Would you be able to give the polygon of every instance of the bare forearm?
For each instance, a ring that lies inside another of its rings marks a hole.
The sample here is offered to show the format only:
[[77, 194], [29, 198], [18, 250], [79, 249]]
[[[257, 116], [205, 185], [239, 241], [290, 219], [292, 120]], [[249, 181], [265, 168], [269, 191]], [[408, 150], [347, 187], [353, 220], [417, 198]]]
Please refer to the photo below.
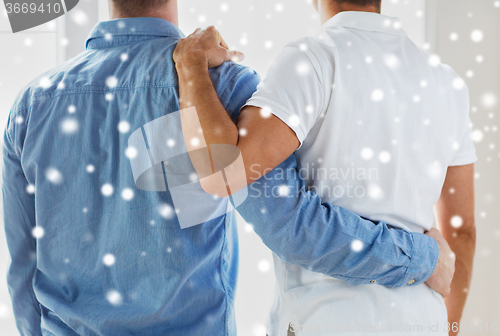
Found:
[[[452, 281], [450, 294], [445, 299], [448, 312], [448, 319], [451, 324], [460, 322], [471, 282], [472, 276], [473, 260], [475, 252], [476, 234], [474, 211], [474, 165], [448, 167], [447, 175], [440, 198], [435, 206], [437, 223], [449, 245], [456, 257], [455, 268], [455, 273]], [[449, 335], [453, 336], [458, 333], [451, 331]]]
[[232, 121], [220, 102], [210, 79], [208, 69], [205, 65], [194, 65], [177, 63], [176, 66], [178, 72], [179, 82], [180, 108], [184, 109], [195, 106], [206, 144], [227, 144], [236, 145], [238, 141], [238, 129]]
[[[452, 230], [443, 233], [456, 257], [455, 274], [451, 286], [451, 292], [449, 296], [444, 299], [448, 310], [448, 319], [451, 325], [460, 323], [463, 311], [468, 294], [472, 278], [473, 263], [476, 240], [475, 229], [471, 229], [466, 232], [452, 232]], [[450, 332], [450, 335], [455, 335], [456, 333]]]

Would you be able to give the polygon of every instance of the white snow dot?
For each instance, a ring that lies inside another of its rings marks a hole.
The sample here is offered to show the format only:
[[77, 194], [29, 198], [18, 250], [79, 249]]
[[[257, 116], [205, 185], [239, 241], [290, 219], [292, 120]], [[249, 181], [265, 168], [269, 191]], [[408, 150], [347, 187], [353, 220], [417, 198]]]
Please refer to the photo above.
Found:
[[18, 124], [22, 124], [24, 122], [24, 118], [22, 116], [18, 116], [15, 118], [15, 122]]
[[480, 30], [474, 30], [471, 34], [471, 38], [474, 42], [478, 43], [482, 41], [484, 37], [484, 35], [482, 31]]
[[115, 76], [111, 76], [106, 79], [106, 85], [110, 88], [115, 88], [118, 84], [118, 80]]
[[301, 75], [305, 75], [309, 73], [310, 69], [310, 68], [309, 64], [305, 63], [300, 63], [297, 67], [297, 72]]
[[429, 64], [434, 67], [437, 67], [441, 62], [440, 57], [437, 55], [431, 55], [429, 58]]
[[128, 133], [130, 129], [130, 124], [126, 121], [120, 121], [118, 125], [118, 129], [120, 133]]
[[243, 128], [242, 128], [240, 129], [239, 130], [239, 135], [243, 137], [247, 135], [247, 129]]
[[459, 37], [457, 33], [454, 32], [450, 34], [450, 39], [453, 41], [457, 41]]
[[33, 44], [33, 40], [30, 38], [26, 38], [24, 41], [25, 45], [29, 47], [30, 46]]
[[222, 12], [227, 12], [229, 8], [229, 6], [225, 3], [223, 4], [221, 4], [220, 9]]
[[36, 226], [32, 231], [32, 235], [34, 238], [39, 239], [43, 237], [45, 233], [44, 229], [42, 227], [38, 226]]
[[497, 103], [497, 99], [494, 93], [485, 93], [482, 97], [482, 102], [483, 106], [487, 108], [491, 108], [495, 107]]
[[430, 178], [431, 177], [433, 179], [437, 179], [441, 177], [442, 172], [442, 168], [439, 162], [436, 161], [428, 167], [427, 172]]
[[26, 188], [26, 192], [29, 194], [34, 194], [36, 190], [35, 186], [31, 184], [29, 184]]
[[378, 89], [377, 89], [373, 91], [371, 97], [372, 100], [378, 102], [378, 101], [382, 101], [384, 98], [384, 92], [382, 90]]
[[476, 62], [478, 63], [482, 63], [484, 61], [484, 57], [482, 55], [478, 55], [476, 58]]
[[456, 151], [460, 149], [460, 145], [456, 140], [454, 143], [453, 141], [452, 148], [452, 149]]
[[109, 41], [112, 40], [113, 36], [111, 33], [106, 33], [104, 36], [105, 40]]
[[351, 249], [355, 252], [359, 252], [363, 249], [363, 245], [364, 245], [362, 241], [358, 240], [354, 240], [351, 244]]
[[257, 323], [252, 326], [252, 331], [254, 336], [266, 336], [267, 330], [267, 329], [264, 324]]
[[127, 61], [129, 57], [128, 54], [124, 53], [123, 52], [120, 56], [121, 61], [123, 62]]
[[72, 134], [76, 132], [78, 130], [79, 126], [78, 122], [76, 119], [72, 118], [67, 118], [61, 122], [61, 129], [63, 133], [68, 134]]
[[391, 160], [391, 154], [387, 151], [382, 151], [379, 155], [379, 159], [382, 163], [386, 164], [387, 163]]
[[134, 159], [138, 154], [137, 149], [134, 147], [128, 147], [125, 151], [125, 155], [130, 159]]
[[466, 73], [466, 75], [468, 78], [472, 78], [474, 76], [474, 72], [472, 70], [468, 70]]
[[248, 43], [248, 39], [245, 33], [240, 39], [240, 44], [243, 45], [247, 45]]
[[387, 54], [385, 55], [384, 56], [384, 62], [388, 68], [394, 70], [399, 68], [401, 63], [398, 57], [392, 54]]
[[306, 113], [310, 114], [314, 112], [314, 110], [313, 106], [309, 105], [305, 108]]
[[195, 137], [190, 140], [190, 144], [195, 147], [199, 146], [200, 145], [200, 141], [199, 138]]
[[92, 173], [96, 170], [95, 169], [94, 165], [89, 164], [91, 165], [87, 165], [86, 170], [88, 173]]
[[166, 219], [170, 219], [172, 218], [174, 214], [174, 209], [169, 205], [164, 203], [159, 206], [158, 210], [160, 214], [160, 216]]
[[361, 157], [365, 160], [370, 160], [373, 156], [373, 150], [371, 148], [365, 147], [367, 148], [363, 148], [361, 152]]
[[375, 184], [371, 184], [368, 189], [368, 193], [369, 197], [375, 200], [379, 200], [383, 198], [383, 191], [379, 186]]
[[421, 87], [425, 88], [426, 87], [428, 86], [428, 82], [426, 80], [422, 80], [420, 83]]
[[269, 40], [264, 43], [264, 47], [267, 49], [271, 49], [273, 46], [273, 42]]
[[365, 61], [367, 64], [371, 64], [373, 62], [373, 58], [371, 56], [367, 56], [365, 59]]
[[460, 228], [463, 224], [463, 218], [457, 215], [452, 217], [450, 222], [453, 227], [456, 228]]
[[110, 267], [114, 265], [116, 261], [116, 259], [114, 255], [110, 253], [109, 253], [105, 255], [104, 256], [102, 260], [102, 261], [104, 265]]
[[134, 191], [132, 189], [128, 188], [122, 190], [121, 196], [125, 201], [129, 201], [133, 199], [134, 195]]
[[456, 90], [461, 90], [465, 87], [465, 83], [463, 79], [459, 78], [456, 78], [453, 82], [453, 88]]
[[245, 227], [245, 231], [249, 233], [252, 232], [254, 232], [254, 226], [250, 224], [246, 224]]
[[205, 15], [201, 15], [198, 17], [198, 21], [201, 23], [204, 23], [206, 20], [207, 19]]
[[289, 123], [291, 127], [299, 125], [300, 121], [300, 118], [296, 115], [291, 115], [293, 116], [289, 117]]
[[283, 4], [279, 3], [275, 6], [276, 11], [280, 12], [283, 11], [284, 7]]
[[484, 136], [482, 131], [480, 130], [474, 130], [472, 133], [472, 140], [477, 143], [481, 142], [483, 140]]
[[167, 253], [171, 253], [172, 252], [172, 248], [170, 247], [167, 248]]
[[299, 48], [300, 48], [301, 51], [306, 51], [307, 49], [307, 45], [305, 44], [300, 44]]
[[114, 192], [114, 189], [112, 185], [108, 183], [106, 183], [101, 187], [101, 191], [104, 196], [107, 197], [111, 196]]
[[261, 110], [260, 108], [260, 113], [261, 117], [266, 119], [270, 117], [271, 117], [271, 111], [270, 113], [271, 109], [269, 108], [262, 108]]
[[63, 176], [62, 175], [57, 169], [53, 168], [48, 168], [50, 169], [47, 169], [45, 174], [47, 179], [48, 180], [52, 183], [56, 185], [57, 185], [61, 184], [63, 180]]
[[494, 5], [496, 8], [500, 8], [500, 1], [496, 1], [495, 0]]
[[105, 95], [105, 99], [108, 101], [112, 101], [114, 97], [112, 93], [106, 93]]
[[109, 303], [115, 306], [118, 306], [122, 304], [123, 300], [122, 295], [118, 292], [115, 290], [111, 290], [106, 293], [106, 298]]
[[421, 101], [421, 97], [419, 95], [415, 95], [413, 98], [413, 100], [416, 104], [417, 103]]
[[71, 16], [72, 20], [78, 25], [83, 26], [87, 24], [89, 19], [86, 13], [80, 9], [76, 9], [72, 11]]
[[278, 189], [278, 193], [280, 197], [287, 197], [289, 194], [290, 190], [289, 186], [285, 185], [280, 185]]
[[269, 271], [271, 267], [271, 265], [269, 261], [265, 260], [261, 260], [260, 262], [259, 260], [258, 267], [259, 271], [265, 273]]
[[45, 89], [49, 87], [50, 87], [51, 83], [52, 84], [51, 80], [47, 77], [42, 77], [44, 78], [41, 78], [39, 82], [39, 86]]
[[168, 139], [167, 142], [167, 146], [171, 148], [175, 146], [175, 141], [172, 139]]
[[68, 108], [68, 112], [71, 114], [75, 113], [76, 112], [76, 108], [75, 105], [70, 105]]

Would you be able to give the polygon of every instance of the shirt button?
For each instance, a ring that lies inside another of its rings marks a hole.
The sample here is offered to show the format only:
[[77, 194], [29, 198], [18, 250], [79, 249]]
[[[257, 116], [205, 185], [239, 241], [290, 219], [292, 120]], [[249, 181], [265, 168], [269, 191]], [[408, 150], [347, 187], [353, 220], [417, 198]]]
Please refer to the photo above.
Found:
[[415, 279], [413, 279], [407, 284], [410, 285], [411, 285], [415, 283]]
[[377, 280], [374, 280], [370, 281], [370, 283], [375, 283], [376, 281]]

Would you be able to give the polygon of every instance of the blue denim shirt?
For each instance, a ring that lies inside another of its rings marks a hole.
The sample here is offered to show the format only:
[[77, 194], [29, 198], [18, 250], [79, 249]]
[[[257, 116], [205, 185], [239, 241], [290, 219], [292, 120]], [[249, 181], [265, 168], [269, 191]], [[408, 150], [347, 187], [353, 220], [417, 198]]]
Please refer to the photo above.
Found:
[[[234, 300], [238, 262], [238, 243], [234, 212], [199, 225], [181, 230], [176, 216], [164, 216], [164, 207], [172, 204], [170, 193], [145, 191], [136, 188], [126, 151], [129, 134], [148, 122], [179, 109], [177, 78], [172, 56], [177, 40], [184, 35], [173, 24], [157, 18], [133, 18], [102, 22], [94, 29], [87, 42], [87, 50], [75, 58], [34, 80], [19, 96], [11, 112], [4, 138], [3, 200], [5, 229], [12, 262], [8, 274], [8, 283], [18, 327], [22, 335], [183, 335], [235, 335]], [[265, 243], [284, 260], [343, 279], [353, 284], [364, 284], [373, 279], [386, 286], [402, 286], [412, 279], [419, 285], [433, 273], [438, 254], [437, 243], [426, 236], [388, 228], [385, 223], [373, 223], [343, 209], [324, 203], [315, 195], [304, 191], [302, 182], [293, 173], [277, 179], [274, 171], [265, 176], [265, 182], [249, 188], [250, 196], [239, 209], [244, 218], [252, 224]], [[227, 63], [209, 72], [221, 102], [234, 119], [240, 108], [256, 89], [259, 79], [255, 72], [243, 66]], [[264, 189], [284, 184], [290, 185], [292, 197], [259, 198]], [[360, 239], [367, 248], [360, 252], [350, 250], [352, 239]], [[281, 169], [296, 168], [296, 161], [294, 155], [281, 165]]]

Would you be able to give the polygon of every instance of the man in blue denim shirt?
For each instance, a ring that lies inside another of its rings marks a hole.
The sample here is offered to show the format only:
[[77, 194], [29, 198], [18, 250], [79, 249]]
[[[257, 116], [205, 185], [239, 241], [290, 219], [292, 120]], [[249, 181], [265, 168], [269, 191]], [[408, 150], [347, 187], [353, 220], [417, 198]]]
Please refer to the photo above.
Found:
[[[183, 35], [177, 27], [176, 3], [172, 0], [151, 2], [130, 0], [112, 2], [112, 17], [121, 19], [101, 23], [95, 27], [87, 41], [87, 50], [73, 59], [37, 78], [21, 92], [11, 111], [4, 139], [3, 199], [5, 228], [12, 262], [7, 276], [18, 328], [23, 335], [235, 335], [234, 302], [238, 261], [238, 244], [234, 212], [182, 231], [175, 215], [167, 215], [164, 209], [173, 203], [169, 192], [147, 192], [135, 187], [126, 144], [130, 132], [159, 117], [179, 110], [177, 74], [171, 57], [176, 43]], [[272, 171], [266, 181], [267, 188], [286, 183], [291, 189], [292, 198], [271, 198], [255, 197], [261, 187], [250, 188], [251, 197], [239, 209], [243, 217], [252, 224], [266, 245], [284, 260], [345, 280], [352, 284], [362, 284], [374, 280], [383, 285], [395, 287], [404, 286], [414, 278], [416, 284], [426, 281], [434, 273], [439, 254], [437, 241], [427, 236], [389, 228], [384, 222], [373, 223], [343, 209], [324, 203], [314, 194], [298, 192], [304, 185], [293, 174], [284, 180], [274, 179]], [[211, 78], [221, 102], [234, 118], [260, 82], [258, 75], [248, 68], [228, 62], [211, 71]], [[361, 239], [367, 247], [362, 253], [354, 253], [349, 246], [353, 239]], [[281, 164], [280, 169], [296, 168], [296, 162], [294, 155]], [[139, 2], [144, 6], [141, 12], [132, 11]], [[269, 209], [265, 216], [261, 208]]]

